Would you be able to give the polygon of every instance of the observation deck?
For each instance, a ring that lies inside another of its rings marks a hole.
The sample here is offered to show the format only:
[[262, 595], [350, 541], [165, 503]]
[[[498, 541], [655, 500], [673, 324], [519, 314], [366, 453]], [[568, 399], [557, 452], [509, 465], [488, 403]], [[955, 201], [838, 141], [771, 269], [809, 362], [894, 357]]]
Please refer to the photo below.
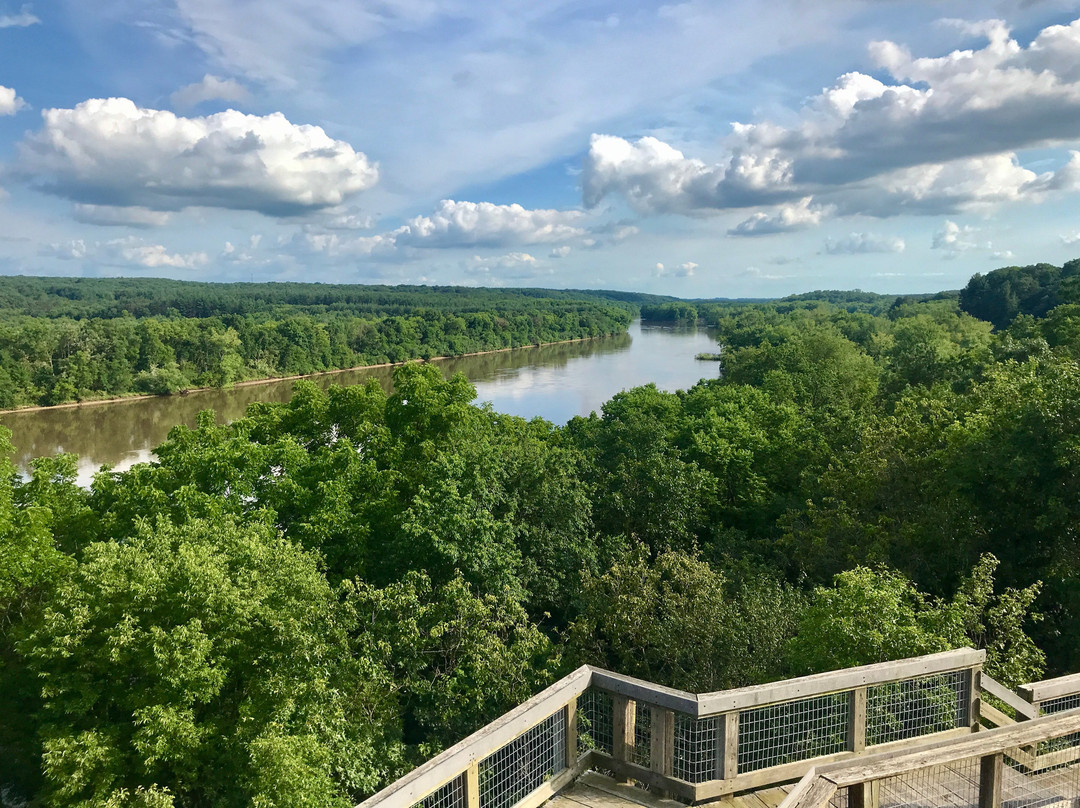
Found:
[[1024, 685], [1015, 693], [983, 673], [984, 652], [968, 648], [727, 691], [693, 694], [585, 665], [360, 804], [359, 808], [539, 808], [546, 803], [552, 808], [670, 808], [707, 803], [729, 808], [1080, 808], [1080, 674]]

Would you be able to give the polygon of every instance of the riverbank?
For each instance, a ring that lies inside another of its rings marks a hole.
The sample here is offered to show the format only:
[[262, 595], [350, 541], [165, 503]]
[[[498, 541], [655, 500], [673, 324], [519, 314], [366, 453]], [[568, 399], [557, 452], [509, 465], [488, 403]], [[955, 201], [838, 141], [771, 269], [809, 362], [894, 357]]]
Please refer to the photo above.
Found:
[[319, 378], [353, 372], [395, 367], [414, 362], [437, 362], [566, 344], [580, 343], [602, 339], [615, 335], [609, 334], [600, 336], [570, 339], [453, 355], [433, 357], [427, 359], [415, 358], [399, 362], [392, 362], [341, 368], [307, 374], [267, 377], [236, 382], [226, 387], [196, 387], [172, 394], [134, 394], [98, 399], [91, 399], [54, 405], [36, 405], [0, 410], [0, 415], [84, 408], [110, 404], [181, 397], [194, 393], [250, 387], [313, 378]]

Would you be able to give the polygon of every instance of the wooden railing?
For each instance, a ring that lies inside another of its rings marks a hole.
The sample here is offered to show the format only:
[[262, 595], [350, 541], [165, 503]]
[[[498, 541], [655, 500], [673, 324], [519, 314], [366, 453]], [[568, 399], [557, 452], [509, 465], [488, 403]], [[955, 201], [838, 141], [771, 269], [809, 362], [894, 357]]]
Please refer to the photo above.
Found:
[[844, 804], [845, 790], [847, 808], [874, 808], [883, 803], [894, 805], [936, 804], [946, 794], [948, 804], [977, 805], [981, 808], [1000, 808], [1003, 802], [1026, 805], [1074, 806], [1080, 794], [1080, 771], [1073, 765], [1080, 757], [1080, 711], [1069, 711], [983, 732], [964, 739], [924, 745], [915, 750], [869, 756], [854, 763], [826, 764], [810, 770], [782, 802], [778, 808], [824, 808]]
[[962, 649], [918, 658], [848, 669], [765, 685], [697, 695], [586, 666], [579, 669], [362, 803], [360, 808], [535, 808], [586, 769], [596, 768], [694, 803], [742, 790], [798, 779], [812, 766], [851, 759], [867, 752], [905, 748], [918, 739], [964, 736], [978, 726], [982, 651]]
[[1080, 707], [1080, 674], [1072, 674], [1052, 679], [1023, 685], [1018, 689], [1019, 695], [1031, 705], [1036, 715], [1047, 714], [1052, 714]]

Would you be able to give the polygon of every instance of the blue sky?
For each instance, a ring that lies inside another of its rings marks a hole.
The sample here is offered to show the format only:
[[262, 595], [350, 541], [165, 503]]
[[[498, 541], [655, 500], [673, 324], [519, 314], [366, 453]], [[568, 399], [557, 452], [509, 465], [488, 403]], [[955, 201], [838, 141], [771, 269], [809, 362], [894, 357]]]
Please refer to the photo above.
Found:
[[901, 0], [715, 0], [711, 2], [415, 0], [110, 0], [24, 3], [0, 0], [0, 274], [164, 276], [197, 280], [268, 280], [620, 288], [694, 297], [774, 296], [820, 288], [852, 288], [897, 293], [959, 288], [973, 274], [1005, 265], [1065, 261], [1080, 256], [1080, 2], [905, 2]]

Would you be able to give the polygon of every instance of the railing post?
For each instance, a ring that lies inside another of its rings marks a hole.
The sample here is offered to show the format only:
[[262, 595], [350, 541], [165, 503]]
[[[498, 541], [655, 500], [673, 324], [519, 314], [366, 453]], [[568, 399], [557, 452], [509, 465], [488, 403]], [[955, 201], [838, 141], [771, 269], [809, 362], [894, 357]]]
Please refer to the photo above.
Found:
[[466, 808], [479, 808], [480, 803], [478, 765], [478, 761], [473, 761], [467, 767], [465, 773]]
[[739, 711], [723, 713], [720, 717], [719, 738], [716, 772], [716, 780], [730, 780], [736, 778], [738, 771], [738, 747]]
[[849, 787], [849, 808], [878, 808], [880, 801], [880, 781], [874, 780], [853, 785]]
[[978, 732], [981, 728], [981, 665], [969, 668], [966, 673], [967, 699], [967, 712], [966, 719], [972, 732]]
[[632, 762], [635, 743], [636, 701], [615, 693], [612, 697], [613, 707], [613, 750], [612, 755], [615, 760], [625, 762]]
[[[650, 769], [670, 778], [673, 774], [674, 740], [674, 715], [673, 711], [650, 705]], [[663, 798], [671, 797], [669, 793], [665, 792], [659, 796]]]
[[1004, 764], [1003, 753], [998, 753], [981, 757], [980, 764], [979, 808], [1001, 808], [1002, 796], [1002, 783]]
[[578, 743], [577, 696], [570, 699], [564, 708], [565, 724], [565, 762], [568, 769], [576, 765], [578, 757]]
[[867, 705], [867, 687], [855, 687], [849, 694], [849, 703], [847, 737], [847, 750], [856, 753], [864, 751], [866, 747]]

